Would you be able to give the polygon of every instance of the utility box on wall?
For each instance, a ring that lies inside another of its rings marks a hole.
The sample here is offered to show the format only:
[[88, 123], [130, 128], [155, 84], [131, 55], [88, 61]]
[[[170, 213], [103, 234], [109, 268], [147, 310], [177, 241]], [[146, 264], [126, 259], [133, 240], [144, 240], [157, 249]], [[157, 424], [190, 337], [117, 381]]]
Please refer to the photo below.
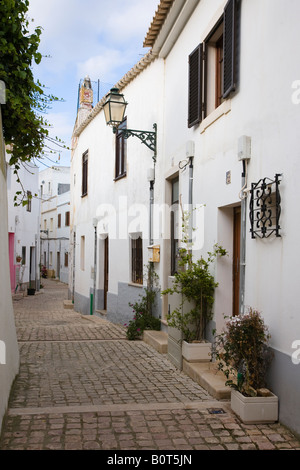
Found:
[[148, 246], [148, 261], [151, 262], [157, 263], [160, 262], [160, 245], [151, 245], [153, 246]]

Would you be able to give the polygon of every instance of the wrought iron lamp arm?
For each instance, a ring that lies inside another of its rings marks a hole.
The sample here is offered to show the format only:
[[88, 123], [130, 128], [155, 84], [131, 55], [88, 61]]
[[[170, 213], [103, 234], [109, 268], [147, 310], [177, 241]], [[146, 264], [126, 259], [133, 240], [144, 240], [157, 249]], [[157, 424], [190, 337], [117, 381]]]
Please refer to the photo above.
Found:
[[153, 124], [154, 131], [146, 131], [130, 129], [124, 128], [114, 129], [114, 132], [123, 135], [124, 139], [128, 139], [129, 137], [134, 136], [140, 139], [141, 143], [145, 144], [148, 148], [154, 152], [153, 159], [155, 163], [156, 161], [157, 147], [157, 124]]

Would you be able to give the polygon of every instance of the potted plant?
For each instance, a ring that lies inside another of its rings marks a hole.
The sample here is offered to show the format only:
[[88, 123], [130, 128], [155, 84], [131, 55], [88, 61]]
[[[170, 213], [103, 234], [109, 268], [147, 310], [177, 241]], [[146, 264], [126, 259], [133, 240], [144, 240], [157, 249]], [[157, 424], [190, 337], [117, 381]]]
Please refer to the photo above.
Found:
[[214, 349], [216, 358], [219, 362], [219, 369], [223, 371], [227, 379], [226, 385], [232, 387], [231, 396], [231, 408], [240, 418], [245, 423], [266, 423], [278, 421], [278, 398], [271, 391], [266, 388], [266, 374], [272, 360], [272, 354], [269, 347], [270, 335], [261, 315], [257, 310], [250, 308], [245, 314], [234, 317], [226, 318], [225, 328], [221, 334], [216, 336]]
[[28, 289], [27, 290], [27, 294], [30, 295], [35, 295], [35, 291], [36, 291], [35, 287], [32, 287], [31, 284], [32, 281], [30, 280]]
[[145, 330], [154, 330], [159, 331], [161, 328], [161, 321], [153, 315], [153, 309], [156, 299], [157, 292], [156, 288], [158, 277], [153, 267], [153, 263], [149, 263], [147, 267], [147, 287], [145, 287], [143, 295], [139, 295], [140, 299], [134, 303], [129, 302], [129, 305], [132, 309], [134, 316], [129, 322], [129, 324], [125, 324], [126, 329], [126, 336], [128, 340], [137, 340], [142, 339]]
[[205, 332], [207, 324], [212, 319], [212, 308], [214, 301], [214, 293], [215, 289], [218, 285], [210, 271], [210, 266], [215, 260], [218, 255], [223, 256], [226, 254], [226, 250], [216, 243], [212, 252], [208, 252], [208, 256], [207, 261], [202, 257], [194, 262], [193, 255], [188, 245], [188, 227], [186, 221], [186, 215], [183, 213], [183, 245], [179, 251], [178, 271], [174, 275], [173, 285], [161, 293], [167, 295], [179, 294], [181, 301], [177, 307], [167, 315], [168, 326], [176, 329], [182, 332], [182, 357], [189, 362], [211, 361], [211, 344], [205, 338]]
[[17, 263], [20, 263], [22, 260], [22, 256], [18, 255], [17, 254], [16, 259]]

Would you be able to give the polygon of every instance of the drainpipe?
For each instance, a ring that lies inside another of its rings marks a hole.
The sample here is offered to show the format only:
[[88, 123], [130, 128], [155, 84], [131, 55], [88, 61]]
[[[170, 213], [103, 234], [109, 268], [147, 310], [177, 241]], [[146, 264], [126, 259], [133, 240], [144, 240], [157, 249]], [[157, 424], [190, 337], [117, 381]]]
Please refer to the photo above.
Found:
[[242, 188], [240, 192], [241, 206], [241, 236], [240, 259], [240, 271], [239, 304], [239, 311], [242, 316], [245, 311], [245, 283], [246, 261], [246, 226], [247, 204], [247, 197], [248, 193], [247, 186], [247, 176], [248, 162], [251, 157], [251, 138], [246, 136], [242, 136], [239, 140], [238, 145], [238, 158], [242, 163], [243, 167], [242, 178]]
[[75, 259], [76, 241], [76, 230], [74, 226], [73, 231], [73, 280], [72, 278], [73, 287], [72, 285], [73, 290], [72, 297], [72, 302], [74, 305], [75, 293]]
[[193, 157], [190, 157], [189, 160], [189, 208], [190, 212], [189, 221], [189, 240], [190, 250], [192, 250], [193, 227]]
[[[240, 259], [240, 284], [239, 307], [239, 312], [243, 316], [245, 307], [244, 303], [245, 291], [245, 280], [246, 258], [246, 222], [247, 200], [247, 194], [243, 193], [241, 201], [241, 236]], [[246, 168], [247, 162], [243, 159], [242, 187], [244, 188], [246, 183]]]
[[149, 222], [149, 245], [152, 246], [153, 244], [153, 214], [154, 194], [154, 189], [155, 173], [155, 169], [153, 168], [149, 168], [147, 178], [150, 185], [150, 193]]
[[194, 171], [193, 165], [193, 161], [195, 153], [195, 145], [194, 141], [188, 141], [186, 144], [186, 155], [189, 161], [189, 193], [188, 197], [189, 199], [188, 201], [190, 214], [189, 217], [189, 250], [191, 253], [192, 249], [193, 229], [193, 169]]
[[97, 229], [98, 219], [96, 218], [93, 219], [94, 233], [94, 274], [93, 297], [93, 305], [92, 314], [95, 314], [96, 294], [96, 285], [97, 265]]

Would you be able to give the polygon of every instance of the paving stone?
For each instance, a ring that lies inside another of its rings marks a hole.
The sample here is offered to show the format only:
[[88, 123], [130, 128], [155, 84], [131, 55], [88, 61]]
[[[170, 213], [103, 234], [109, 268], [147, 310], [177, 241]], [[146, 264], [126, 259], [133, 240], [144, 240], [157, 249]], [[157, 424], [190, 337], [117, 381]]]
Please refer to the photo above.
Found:
[[[13, 300], [20, 352], [20, 371], [12, 389], [7, 413], [4, 419], [0, 443], [0, 450], [165, 450], [174, 451], [300, 449], [300, 440], [278, 422], [272, 425], [244, 425], [231, 411], [228, 403], [215, 400], [202, 387], [172, 365], [164, 354], [142, 341], [127, 341], [124, 327], [93, 316], [84, 316], [71, 309], [64, 308], [68, 287], [56, 281], [47, 279], [42, 294]], [[222, 407], [226, 413], [212, 416], [207, 409], [212, 407]]]

